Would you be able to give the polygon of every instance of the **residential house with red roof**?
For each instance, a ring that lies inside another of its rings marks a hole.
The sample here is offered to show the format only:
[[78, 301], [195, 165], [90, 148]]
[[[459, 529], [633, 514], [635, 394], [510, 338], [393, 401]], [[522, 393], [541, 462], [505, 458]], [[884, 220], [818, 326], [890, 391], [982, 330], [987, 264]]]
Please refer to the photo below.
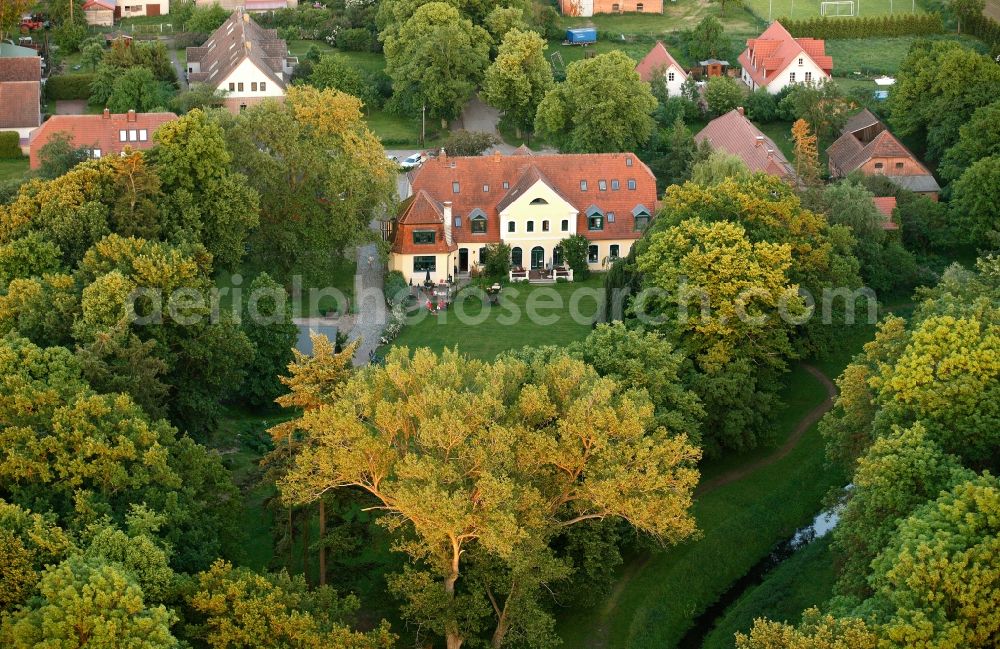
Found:
[[40, 97], [41, 93], [41, 58], [37, 56], [0, 57], [0, 131], [14, 131], [18, 133], [22, 150], [27, 151], [30, 134], [41, 125]]
[[825, 54], [825, 42], [819, 39], [807, 38], [795, 38], [776, 20], [759, 37], [747, 40], [747, 49], [738, 57], [742, 68], [742, 80], [753, 90], [764, 88], [771, 94], [776, 94], [787, 86], [799, 83], [817, 82], [830, 77], [833, 67], [832, 57]]
[[842, 135], [827, 149], [828, 163], [831, 177], [837, 178], [845, 176], [857, 169], [866, 175], [882, 174], [899, 187], [925, 195], [936, 201], [941, 188], [935, 178], [913, 153], [888, 130], [883, 122], [866, 108], [850, 118], [842, 130]]
[[117, 6], [114, 0], [86, 0], [82, 7], [87, 24], [93, 26], [104, 26], [109, 27], [113, 26], [116, 12]]
[[656, 75], [663, 75], [670, 96], [679, 96], [681, 92], [681, 87], [688, 75], [672, 56], [661, 41], [657, 41], [650, 51], [637, 65], [635, 69], [644, 81], [651, 83]]
[[663, 0], [559, 0], [560, 9], [563, 15], [578, 17], [588, 17], [596, 14], [623, 13], [627, 12], [642, 13], [663, 13]]
[[482, 262], [485, 246], [501, 242], [511, 246], [512, 267], [521, 269], [531, 278], [551, 277], [551, 270], [566, 263], [559, 245], [564, 238], [580, 233], [589, 240], [588, 261], [591, 269], [602, 269], [609, 260], [627, 255], [655, 214], [657, 195], [654, 175], [647, 166], [632, 153], [534, 155], [521, 148], [515, 154], [506, 156], [499, 153], [476, 157], [451, 157], [443, 154], [426, 162], [412, 177], [412, 195], [402, 203], [393, 229], [390, 267], [414, 282], [446, 279], [450, 274], [466, 274]]
[[206, 83], [225, 93], [224, 106], [235, 115], [248, 107], [268, 99], [282, 100], [297, 58], [289, 55], [286, 41], [278, 38], [276, 30], [261, 28], [243, 8], [238, 8], [209, 38], [201, 47], [187, 47], [187, 62], [188, 80], [191, 84]]
[[112, 114], [107, 108], [101, 115], [54, 115], [32, 134], [30, 146], [30, 167], [35, 170], [41, 165], [40, 151], [58, 133], [65, 133], [74, 147], [88, 149], [91, 156], [97, 158], [113, 154], [120, 154], [127, 147], [138, 150], [150, 149], [154, 144], [153, 135], [157, 128], [164, 123], [178, 118], [171, 112], [139, 113], [132, 111], [121, 114]]
[[694, 138], [698, 144], [706, 140], [712, 148], [741, 158], [751, 172], [759, 172], [772, 175], [796, 183], [798, 179], [792, 166], [773, 141], [762, 132], [745, 116], [743, 107], [739, 107], [709, 122]]

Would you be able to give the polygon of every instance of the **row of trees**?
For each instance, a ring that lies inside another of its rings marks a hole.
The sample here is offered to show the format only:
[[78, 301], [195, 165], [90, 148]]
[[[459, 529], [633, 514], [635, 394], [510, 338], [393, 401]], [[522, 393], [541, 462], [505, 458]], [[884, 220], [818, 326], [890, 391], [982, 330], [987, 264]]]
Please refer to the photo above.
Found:
[[992, 601], [997, 588], [1000, 482], [996, 477], [998, 451], [996, 395], [1000, 383], [997, 257], [980, 258], [975, 271], [952, 266], [936, 287], [920, 291], [920, 303], [910, 323], [893, 316], [880, 323], [876, 337], [837, 380], [841, 392], [834, 409], [821, 423], [830, 458], [853, 471], [852, 488], [844, 492], [844, 510], [833, 537], [839, 570], [836, 597], [828, 603], [826, 613], [810, 610], [799, 627], [760, 620], [748, 636], [738, 636], [737, 646], [747, 649], [826, 646], [874, 647], [901, 644], [908, 646], [993, 647], [1000, 636], [1000, 618]]

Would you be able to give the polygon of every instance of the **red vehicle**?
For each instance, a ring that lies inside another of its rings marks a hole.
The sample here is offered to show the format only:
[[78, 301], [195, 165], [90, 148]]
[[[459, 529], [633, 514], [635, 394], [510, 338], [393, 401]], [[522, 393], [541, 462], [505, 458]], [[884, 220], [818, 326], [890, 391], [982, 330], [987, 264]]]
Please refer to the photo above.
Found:
[[43, 28], [44, 23], [42, 21], [31, 18], [23, 19], [20, 25], [21, 30], [25, 32], [30, 31], [38, 30]]

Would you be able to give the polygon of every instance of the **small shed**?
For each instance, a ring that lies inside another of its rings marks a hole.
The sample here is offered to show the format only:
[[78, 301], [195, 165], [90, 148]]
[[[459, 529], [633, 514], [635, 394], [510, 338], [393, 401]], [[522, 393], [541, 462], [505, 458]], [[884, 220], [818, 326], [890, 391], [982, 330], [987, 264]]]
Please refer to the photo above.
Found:
[[730, 63], [725, 60], [720, 60], [712, 58], [699, 62], [703, 76], [708, 77], [724, 76], [727, 74]]
[[576, 45], [585, 45], [595, 43], [597, 39], [597, 30], [593, 27], [588, 27], [584, 28], [572, 28], [566, 30], [566, 43]]

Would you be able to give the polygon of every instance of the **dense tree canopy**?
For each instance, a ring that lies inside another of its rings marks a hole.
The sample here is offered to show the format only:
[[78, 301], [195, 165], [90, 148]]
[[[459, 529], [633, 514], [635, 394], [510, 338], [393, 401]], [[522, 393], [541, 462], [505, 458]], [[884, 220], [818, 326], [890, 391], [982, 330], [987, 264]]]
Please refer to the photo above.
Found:
[[[449, 351], [438, 357], [426, 350], [391, 352], [384, 367], [371, 367], [348, 381], [338, 401], [307, 412], [296, 424], [305, 434], [304, 447], [281, 487], [286, 498], [294, 502], [311, 502], [330, 489], [350, 486], [371, 494], [391, 516], [382, 520], [392, 529], [407, 533], [399, 541], [415, 562], [394, 584], [407, 601], [405, 610], [448, 640], [448, 647], [457, 648], [482, 624], [475, 602], [484, 596], [473, 573], [463, 580], [470, 562], [482, 570], [484, 561], [498, 561], [507, 566], [511, 578], [527, 577], [552, 560], [545, 545], [557, 530], [593, 518], [618, 517], [657, 537], [671, 542], [689, 536], [695, 529], [687, 511], [697, 474], [691, 463], [699, 456], [684, 434], [670, 435], [662, 428], [653, 428], [653, 408], [645, 395], [619, 390], [614, 380], [600, 377], [584, 364], [564, 356], [547, 363], [528, 364], [512, 358], [489, 365], [469, 360]], [[517, 624], [516, 615], [500, 602], [496, 629]]]
[[535, 130], [556, 142], [563, 151], [599, 152], [612, 151], [633, 151], [642, 147], [650, 138], [654, 124], [651, 114], [658, 104], [647, 84], [640, 79], [633, 60], [620, 51], [613, 51], [570, 63], [566, 69], [566, 80], [556, 85], [547, 93], [539, 106], [535, 120]]
[[538, 106], [553, 84], [552, 68], [545, 57], [546, 42], [536, 32], [522, 31], [515, 28], [507, 32], [502, 41], [496, 59], [486, 71], [483, 86], [483, 96], [486, 101], [504, 112], [505, 117], [518, 129], [532, 129]]

